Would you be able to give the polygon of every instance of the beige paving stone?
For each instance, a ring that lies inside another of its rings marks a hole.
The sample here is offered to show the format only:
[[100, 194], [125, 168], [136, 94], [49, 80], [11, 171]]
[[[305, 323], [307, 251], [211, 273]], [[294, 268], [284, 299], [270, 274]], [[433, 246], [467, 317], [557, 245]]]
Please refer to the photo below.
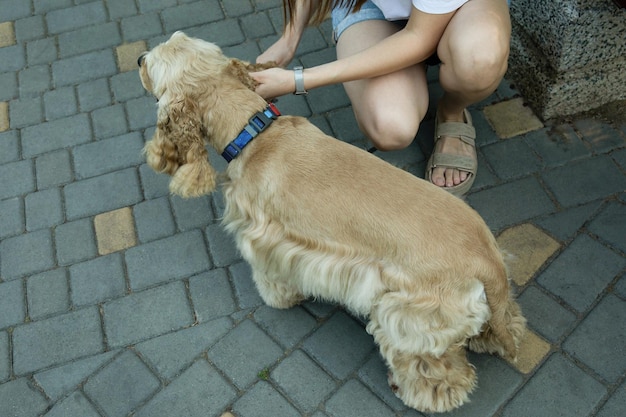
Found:
[[524, 285], [534, 276], [536, 272], [560, 247], [559, 243], [538, 228], [531, 224], [528, 223], [510, 228], [504, 231], [497, 239], [499, 245], [502, 250], [510, 255], [507, 260], [510, 278], [518, 285]]
[[140, 54], [146, 51], [147, 47], [145, 41], [138, 41], [132, 43], [124, 44], [117, 47], [116, 50], [118, 65], [120, 72], [125, 72], [137, 69], [137, 60]]
[[14, 45], [16, 41], [13, 22], [4, 22], [0, 23], [0, 48], [9, 46]]
[[532, 111], [529, 106], [524, 106], [524, 102], [522, 98], [516, 98], [511, 100], [501, 102], [485, 107], [483, 111], [487, 119], [499, 137], [504, 139], [516, 136], [542, 128], [543, 124]]
[[99, 255], [104, 255], [131, 247], [137, 244], [134, 223], [132, 213], [130, 207], [120, 209], [98, 215], [94, 219]]
[[8, 103], [6, 102], [0, 102], [0, 132], [2, 132], [8, 130], [10, 126], [8, 107]]
[[528, 328], [520, 344], [517, 362], [510, 362], [517, 370], [525, 374], [527, 374], [533, 370], [546, 356], [550, 351], [551, 347], [549, 343], [533, 332]]

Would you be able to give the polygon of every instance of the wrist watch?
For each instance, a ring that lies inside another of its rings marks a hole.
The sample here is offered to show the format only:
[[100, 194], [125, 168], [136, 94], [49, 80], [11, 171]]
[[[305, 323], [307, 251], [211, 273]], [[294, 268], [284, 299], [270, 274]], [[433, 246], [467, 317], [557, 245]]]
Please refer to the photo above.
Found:
[[308, 93], [305, 89], [304, 85], [303, 72], [303, 67], [301, 66], [297, 66], [293, 68], [294, 71], [295, 89], [294, 95], [305, 95]]

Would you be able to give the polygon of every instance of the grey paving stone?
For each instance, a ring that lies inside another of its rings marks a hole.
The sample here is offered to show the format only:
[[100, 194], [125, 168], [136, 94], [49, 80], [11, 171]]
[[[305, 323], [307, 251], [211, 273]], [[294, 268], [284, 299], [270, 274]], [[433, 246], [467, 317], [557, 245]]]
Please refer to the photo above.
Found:
[[92, 223], [90, 219], [82, 219], [77, 221], [68, 222], [56, 227], [55, 233], [56, 253], [57, 260], [60, 265], [68, 265], [83, 261], [97, 256], [97, 250], [95, 242], [95, 235]]
[[527, 176], [540, 170], [542, 166], [541, 162], [537, 156], [520, 136], [482, 147], [481, 150], [490, 164], [494, 169], [499, 178], [506, 180], [523, 177]]
[[185, 286], [180, 280], [169, 284], [140, 292], [137, 292], [122, 298], [108, 302], [103, 306], [104, 316], [104, 326], [109, 346], [115, 347], [125, 346], [164, 334], [193, 324], [194, 320], [186, 295]]
[[28, 64], [33, 65], [46, 64], [54, 61], [57, 57], [57, 52], [55, 40], [52, 38], [46, 38], [42, 39], [37, 39], [26, 42], [26, 55]]
[[309, 413], [313, 412], [330, 394], [336, 387], [335, 381], [300, 350], [296, 350], [281, 362], [271, 374], [271, 377], [287, 396], [295, 402], [302, 411]]
[[622, 169], [626, 169], [626, 148], [611, 153], [611, 156]]
[[[565, 416], [569, 417], [588, 416], [606, 393], [606, 389], [602, 385], [559, 354], [554, 354], [540, 369], [537, 373], [522, 389], [504, 409], [502, 417], [533, 416]], [[554, 389], [558, 385], [558, 395], [554, 395]]]
[[12, 280], [23, 276], [40, 272], [52, 268], [54, 264], [51, 234], [49, 230], [45, 229], [34, 232], [21, 235], [6, 239], [0, 242], [0, 252], [2, 256], [0, 259], [0, 273], [4, 280]]
[[393, 416], [394, 412], [370, 391], [362, 384], [356, 380], [351, 379], [336, 392], [331, 399], [327, 401], [325, 409], [326, 413], [332, 417], [378, 417]]
[[52, 10], [45, 15], [49, 33], [56, 34], [76, 29], [81, 27], [90, 26], [105, 22], [107, 18], [103, 2], [93, 2], [81, 5], [54, 10]]
[[4, 239], [8, 237], [16, 235], [24, 231], [25, 223], [23, 212], [23, 204], [21, 198], [12, 198], [6, 200], [0, 201], [0, 239]]
[[0, 164], [2, 164], [20, 159], [19, 139], [17, 130], [11, 130], [9, 131], [0, 133]]
[[[564, 334], [570, 330], [577, 320], [576, 315], [561, 306], [544, 292], [535, 286], [530, 286], [517, 298], [530, 327], [538, 332], [552, 342], [558, 341]], [[549, 316], [550, 320], [546, 320]]]
[[156, 125], [156, 119], [157, 109], [155, 103], [154, 98], [150, 97], [141, 97], [129, 100], [125, 103], [129, 126], [131, 130], [139, 130], [154, 126]]
[[179, 415], [189, 417], [203, 417], [209, 415], [218, 415], [236, 396], [236, 390], [226, 382], [223, 377], [204, 360], [197, 360], [191, 367], [159, 393], [134, 415], [138, 417], [168, 417]]
[[258, 373], [265, 368], [269, 368], [282, 356], [282, 349], [265, 334], [259, 327], [249, 320], [244, 320], [211, 348], [208, 353], [209, 358], [239, 389], [243, 389], [253, 383], [257, 378]]
[[571, 306], [580, 312], [587, 310], [598, 296], [626, 265], [626, 259], [608, 249], [586, 235], [581, 235], [574, 240], [536, 279], [539, 284], [567, 302]]
[[117, 71], [117, 67], [112, 48], [91, 52], [64, 59], [54, 61], [52, 64], [52, 78], [54, 83], [57, 87], [71, 85], [114, 75]]
[[537, 216], [553, 212], [555, 208], [554, 204], [536, 179], [532, 177], [528, 177], [485, 190], [470, 194], [467, 198], [468, 203], [480, 213], [492, 230], [497, 231], [506, 227]]
[[597, 120], [588, 118], [585, 118], [574, 121], [573, 125], [580, 133], [585, 141], [590, 144], [591, 148], [596, 152], [602, 153], [610, 151], [618, 147], [623, 147], [626, 142], [618, 133], [618, 131], [613, 128], [607, 123]]
[[13, 46], [8, 46], [0, 49], [0, 72], [6, 72], [17, 71], [24, 67], [25, 62], [25, 58], [23, 48], [21, 45], [15, 45]]
[[64, 363], [72, 360], [102, 352], [104, 345], [99, 313], [97, 307], [81, 310], [16, 327], [13, 333], [13, 349], [14, 371], [17, 375], [21, 375]]
[[137, 344], [135, 348], [140, 353], [142, 358], [157, 371], [160, 376], [172, 381], [184, 369], [190, 366], [194, 360], [203, 352], [208, 350], [213, 344], [233, 328], [232, 321], [228, 318], [225, 317], [162, 336]]
[[[27, 97], [14, 100], [9, 103], [9, 116], [11, 128], [16, 129], [38, 124], [43, 121], [43, 108], [41, 99], [39, 96], [33, 97]], [[36, 95], [40, 93], [32, 93]]]
[[246, 262], [240, 262], [229, 267], [231, 274], [235, 292], [239, 306], [242, 309], [257, 307], [263, 305], [264, 303], [252, 279], [252, 275], [250, 267]]
[[139, 6], [139, 10], [143, 13], [154, 10], [158, 10], [166, 8], [173, 6], [177, 4], [177, 0], [138, 0], [137, 2]]
[[128, 350], [124, 352], [87, 381], [83, 389], [88, 397], [95, 401], [105, 412], [108, 417], [122, 417], [127, 415], [156, 391], [160, 386], [159, 380], [135, 354]]
[[184, 231], [204, 227], [211, 222], [215, 221], [211, 207], [211, 196], [203, 196], [196, 198], [186, 199], [176, 196], [172, 196], [170, 200], [176, 222], [179, 230]]
[[237, 309], [230, 283], [224, 269], [216, 269], [194, 276], [189, 279], [189, 290], [194, 307], [196, 317], [199, 322], [207, 322], [234, 313]]
[[55, 120], [24, 128], [21, 132], [22, 146], [24, 156], [30, 157], [88, 142], [91, 140], [91, 130], [87, 114], [79, 114], [69, 117]]
[[185, 31], [189, 36], [206, 40], [216, 44], [221, 47], [224, 47], [238, 44], [245, 41], [245, 36], [238, 21], [234, 19], [225, 19], [210, 24], [187, 29]]
[[4, 101], [8, 101], [17, 97], [18, 95], [18, 91], [17, 74], [14, 72], [8, 72], [4, 73], [0, 73], [0, 100]]
[[140, 97], [144, 97], [147, 93], [141, 84], [138, 73], [138, 71], [128, 71], [111, 77], [111, 90], [116, 101], [121, 102]]
[[215, 223], [207, 226], [206, 232], [209, 248], [215, 265], [219, 267], [223, 267], [231, 264], [242, 258], [236, 246], [233, 236], [228, 233], [221, 224]]
[[135, 15], [137, 11], [136, 5], [132, 2], [129, 2], [125, 0], [107, 0], [106, 5], [109, 12], [109, 16], [111, 20], [116, 20], [123, 17]]
[[72, 301], [74, 305], [81, 306], [100, 303], [118, 297], [123, 296], [126, 290], [125, 274], [122, 256], [118, 252], [110, 255], [99, 257], [89, 261], [72, 265], [69, 268]]
[[590, 151], [572, 128], [568, 125], [560, 125], [550, 131], [546, 129], [542, 129], [531, 132], [524, 136], [525, 141], [537, 152], [546, 166], [551, 167], [561, 166], [569, 162], [581, 159], [590, 155]]
[[133, 211], [138, 237], [140, 242], [144, 243], [166, 237], [172, 235], [176, 232], [176, 228], [169, 203], [169, 199], [165, 197], [161, 197], [153, 200], [149, 200], [138, 204], [134, 206]]
[[69, 287], [65, 268], [58, 268], [40, 274], [34, 275], [28, 278], [26, 287], [27, 293], [29, 315], [31, 319], [36, 320], [50, 315], [68, 311], [70, 304]]
[[51, 85], [50, 71], [48, 65], [40, 65], [27, 68], [18, 73], [18, 77], [20, 97], [24, 98], [36, 96], [50, 89]]
[[233, 411], [239, 417], [253, 417], [261, 415], [288, 417], [297, 417], [302, 415], [283, 397], [269, 384], [264, 381], [259, 381], [240, 398], [235, 403], [233, 407]]
[[78, 107], [74, 88], [70, 87], [65, 87], [45, 92], [43, 97], [46, 120], [53, 120], [71, 116], [78, 112]]
[[626, 334], [619, 330], [620, 325], [626, 323], [626, 302], [612, 295], [607, 295], [591, 312], [564, 343], [563, 348], [573, 356], [586, 364], [608, 381], [613, 384], [621, 377], [626, 369], [626, 358], [623, 354], [623, 349], [626, 344]]
[[597, 415], [597, 417], [608, 417], [619, 416], [626, 408], [626, 382], [623, 382], [616, 390], [614, 393]]
[[599, 200], [584, 205], [563, 210], [535, 221], [536, 224], [561, 241], [571, 240], [578, 231], [599, 209], [602, 204]]
[[48, 404], [44, 397], [31, 386], [26, 378], [20, 378], [0, 385], [0, 415], [14, 417], [32, 417], [37, 416], [46, 410]]
[[35, 13], [41, 14], [45, 14], [45, 13], [55, 9], [64, 8], [72, 6], [73, 4], [72, 0], [33, 0]]
[[626, 236], [626, 205], [611, 201], [591, 223], [588, 227], [589, 231], [599, 236], [606, 241], [612, 246], [626, 253], [626, 239], [623, 238]]
[[109, 85], [106, 78], [102, 78], [95, 80], [86, 82], [78, 85], [77, 90], [78, 98], [81, 109], [82, 110], [87, 112], [111, 104], [111, 93], [109, 90]]
[[136, 132], [131, 133], [78, 146], [73, 149], [75, 175], [78, 180], [88, 178], [139, 165], [143, 162], [142, 150], [144, 143], [140, 134]]
[[255, 13], [241, 17], [242, 28], [247, 38], [252, 39], [256, 39], [274, 34], [275, 30], [267, 14], [263, 13]]
[[162, 24], [159, 15], [156, 13], [145, 13], [147, 14], [136, 15], [125, 17], [121, 22], [121, 29], [124, 39], [128, 42], [145, 39], [160, 35], [163, 33]]
[[127, 132], [126, 116], [124, 111], [124, 107], [120, 104], [115, 105], [98, 109], [92, 112], [92, 117], [93, 129], [95, 137], [99, 139], [122, 135]]
[[224, 16], [218, 0], [209, 0], [207, 1], [199, 1], [165, 9], [161, 12], [161, 16], [166, 34], [182, 29], [210, 22], [221, 20]]
[[285, 310], [277, 309], [266, 306], [261, 306], [254, 312], [254, 317], [258, 324], [285, 348], [293, 348], [300, 340], [314, 329], [317, 323], [315, 319], [310, 315], [301, 307], [296, 307]]
[[11, 361], [10, 356], [9, 337], [7, 331], [0, 331], [0, 383], [4, 382], [9, 379], [10, 373], [10, 363]]
[[[626, 189], [626, 176], [620, 172], [609, 156], [604, 155], [568, 164], [543, 173], [542, 177], [557, 199], [563, 206], [568, 207], [585, 203], [617, 193]], [[576, 177], [576, 181], [571, 180]]]
[[254, 9], [250, 1], [241, 1], [237, 2], [222, 2], [225, 12], [228, 17], [239, 16], [252, 12]]
[[113, 47], [119, 45], [122, 41], [118, 27], [114, 21], [97, 25], [92, 25], [73, 31], [63, 33], [58, 36], [59, 57], [64, 58], [89, 52]]
[[57, 186], [65, 184], [71, 181], [73, 176], [69, 152], [66, 150], [61, 150], [44, 154], [36, 158], [35, 164], [37, 188], [41, 190], [53, 186]]
[[339, 311], [335, 314], [314, 333], [303, 342], [303, 349], [308, 353], [330, 373], [339, 379], [344, 379], [361, 366], [375, 347], [372, 337], [367, 334], [364, 328], [343, 312]]
[[95, 408], [84, 395], [81, 391], [76, 391], [57, 403], [49, 412], [44, 415], [44, 417], [66, 417], [70, 416], [93, 417], [100, 417], [100, 415]]
[[169, 194], [169, 184], [171, 177], [165, 174], [157, 173], [146, 164], [143, 164], [139, 170], [144, 193], [146, 199], [152, 199], [170, 195]]
[[26, 306], [24, 302], [24, 294], [22, 280], [16, 280], [14, 281], [0, 283], [0, 330], [23, 322], [26, 316]]
[[358, 370], [358, 375], [360, 382], [364, 383], [371, 390], [390, 407], [397, 412], [404, 410], [408, 407], [391, 391], [388, 382], [388, 373], [389, 371], [384, 361], [378, 352], [374, 352], [370, 357], [370, 359]]
[[55, 226], [64, 222], [63, 204], [60, 190], [57, 188], [50, 188], [45, 190], [40, 191], [29, 194], [25, 197], [26, 230], [31, 231]]
[[72, 183], [67, 185], [64, 190], [66, 207], [66, 215], [68, 220], [74, 220], [83, 217], [90, 216], [132, 205], [142, 200], [141, 192], [138, 181], [137, 175], [135, 169], [129, 168], [130, 169], [121, 170], [100, 176]]
[[199, 231], [191, 231], [175, 235], [171, 237], [137, 246], [129, 249], [126, 254], [127, 271], [131, 289], [136, 290], [164, 282], [183, 278], [203, 272], [210, 268], [210, 263], [203, 240], [202, 235]]
[[68, 364], [41, 372], [34, 375], [34, 379], [38, 385], [42, 388], [47, 396], [56, 401], [73, 391], [92, 374], [102, 367], [120, 353], [119, 351], [110, 351], [71, 362]]

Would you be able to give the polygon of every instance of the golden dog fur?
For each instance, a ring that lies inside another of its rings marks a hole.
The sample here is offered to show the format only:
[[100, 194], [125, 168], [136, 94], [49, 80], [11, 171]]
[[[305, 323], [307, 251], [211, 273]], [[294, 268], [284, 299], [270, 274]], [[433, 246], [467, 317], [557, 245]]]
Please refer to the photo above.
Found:
[[[465, 403], [476, 382], [475, 370], [466, 359], [465, 348], [514, 358], [526, 324], [517, 304], [512, 300], [504, 261], [494, 238], [481, 217], [462, 200], [362, 150], [328, 136], [302, 117], [281, 116], [254, 140], [227, 167], [223, 189], [226, 208], [223, 222], [227, 230], [234, 233], [239, 250], [252, 267], [254, 281], [265, 303], [276, 308], [288, 308], [309, 297], [340, 303], [356, 314], [369, 318], [367, 330], [374, 338], [390, 370], [389, 383], [406, 405], [422, 411], [446, 412]], [[220, 153], [247, 123], [250, 117], [268, 105], [254, 90], [254, 82], [246, 73], [255, 66], [225, 57], [217, 46], [179, 32], [141, 58], [140, 74], [143, 86], [159, 99], [157, 130], [145, 147], [148, 164], [157, 171], [172, 175], [171, 192], [187, 197], [210, 193], [216, 188], [216, 173], [207, 160], [205, 141]]]

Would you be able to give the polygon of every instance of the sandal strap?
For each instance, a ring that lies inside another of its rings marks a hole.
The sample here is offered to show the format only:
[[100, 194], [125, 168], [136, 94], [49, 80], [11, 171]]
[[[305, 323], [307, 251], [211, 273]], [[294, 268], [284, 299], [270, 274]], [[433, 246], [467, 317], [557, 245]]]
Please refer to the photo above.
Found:
[[437, 127], [436, 138], [438, 139], [444, 136], [450, 137], [454, 137], [458, 138], [465, 143], [475, 147], [475, 140], [476, 134], [475, 130], [473, 126], [466, 123], [458, 122], [441, 122]]
[[468, 156], [462, 155], [458, 155], [443, 153], [437, 153], [432, 155], [430, 167], [431, 170], [436, 167], [440, 167], [456, 169], [474, 174], [476, 173], [477, 169], [477, 165], [476, 161], [472, 158]]

